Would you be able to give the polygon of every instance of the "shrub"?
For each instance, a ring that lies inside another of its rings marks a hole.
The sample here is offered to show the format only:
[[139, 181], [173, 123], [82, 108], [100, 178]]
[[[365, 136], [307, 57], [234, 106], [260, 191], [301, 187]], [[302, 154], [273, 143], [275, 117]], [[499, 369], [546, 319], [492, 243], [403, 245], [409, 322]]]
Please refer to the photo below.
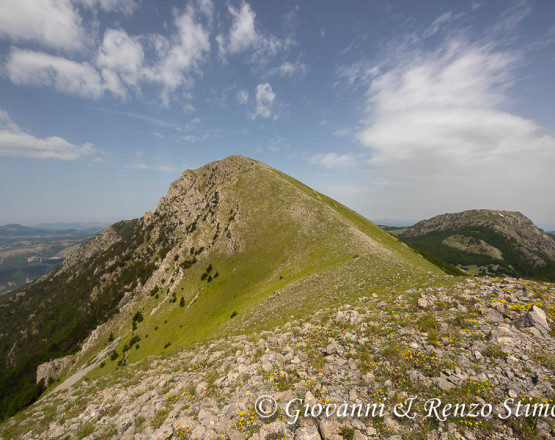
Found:
[[428, 343], [433, 346], [438, 347], [440, 346], [439, 340], [439, 336], [437, 332], [430, 332], [428, 335]]
[[506, 357], [506, 353], [500, 345], [493, 344], [489, 344], [484, 351], [485, 355], [491, 358], [499, 359], [503, 359]]
[[230, 318], [235, 318], [233, 317], [237, 316], [238, 313], [235, 311], [234, 310], [230, 316]]
[[355, 435], [354, 429], [346, 427], [342, 427], [339, 432], [340, 435], [346, 440], [353, 440], [354, 438], [354, 433]]
[[112, 361], [113, 361], [118, 358], [119, 354], [116, 350], [113, 350], [110, 357]]
[[416, 325], [418, 330], [422, 332], [427, 332], [430, 330], [439, 328], [438, 327], [438, 325], [433, 315], [429, 314], [427, 314], [422, 316], [417, 320]]
[[185, 306], [185, 301], [183, 295], [180, 300], [180, 306], [183, 307]]
[[139, 311], [134, 315], [133, 320], [134, 321], [139, 322], [139, 323], [143, 321], [144, 318], [141, 312]]

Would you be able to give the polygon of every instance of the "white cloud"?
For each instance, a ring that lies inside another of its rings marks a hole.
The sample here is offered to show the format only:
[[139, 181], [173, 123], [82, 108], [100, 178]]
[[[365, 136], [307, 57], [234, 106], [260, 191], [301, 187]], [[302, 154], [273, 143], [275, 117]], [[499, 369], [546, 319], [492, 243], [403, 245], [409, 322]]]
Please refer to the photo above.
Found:
[[93, 10], [100, 9], [105, 12], [115, 12], [130, 15], [138, 5], [135, 0], [1, 0], [0, 5], [0, 37], [6, 38], [18, 43], [23, 42], [37, 43], [42, 46], [55, 49], [70, 50], [82, 49], [86, 44], [87, 31], [85, 29], [85, 24], [80, 14], [79, 7], [86, 7]]
[[102, 153], [91, 144], [87, 143], [81, 146], [73, 145], [61, 137], [53, 136], [45, 138], [38, 138], [24, 131], [13, 122], [7, 112], [0, 110], [0, 156], [6, 156], [45, 159], [74, 160], [87, 156], [95, 156], [99, 157]]
[[137, 38], [130, 37], [125, 31], [109, 29], [105, 32], [103, 42], [97, 57], [97, 64], [101, 72], [104, 82], [105, 88], [111, 91], [115, 94], [124, 97], [127, 93], [127, 85], [137, 89], [141, 78], [144, 61], [144, 54], [142, 45]]
[[161, 84], [163, 88], [162, 99], [164, 105], [168, 106], [173, 92], [179, 87], [191, 88], [193, 80], [190, 74], [196, 69], [210, 50], [209, 32], [200, 22], [195, 19], [195, 11], [190, 5], [182, 14], [177, 16], [175, 22], [177, 33], [170, 41], [161, 35], [156, 36], [154, 42], [159, 55], [159, 60], [155, 65], [145, 70], [145, 76], [149, 81]]
[[498, 110], [498, 106], [505, 101], [505, 91], [512, 81], [511, 68], [518, 61], [513, 54], [493, 51], [486, 46], [454, 40], [437, 51], [426, 54], [413, 53], [399, 59], [397, 64], [371, 80], [368, 95], [368, 107], [371, 114], [368, 125], [358, 136], [362, 143], [372, 148], [374, 155], [372, 161], [397, 167], [400, 160], [414, 160], [426, 153], [426, 158], [430, 159], [429, 155], [460, 161], [473, 161], [477, 158], [491, 158], [495, 155], [503, 156], [519, 147], [508, 140], [515, 137], [530, 136], [536, 130], [530, 122]]
[[229, 4], [229, 11], [233, 18], [233, 23], [231, 28], [227, 47], [226, 51], [232, 53], [237, 53], [243, 51], [256, 43], [258, 36], [254, 26], [255, 14], [248, 3], [243, 3], [239, 11]]
[[83, 43], [82, 21], [77, 10], [70, 0], [1, 0], [0, 5], [0, 36], [7, 38], [15, 42], [29, 42], [38, 43], [48, 47], [59, 49], [77, 49], [82, 47]]
[[230, 4], [227, 9], [232, 17], [232, 23], [228, 36], [220, 34], [215, 38], [218, 43], [220, 55], [224, 57], [228, 55], [238, 54], [251, 50], [250, 62], [260, 64], [265, 64], [268, 59], [289, 46], [292, 42], [288, 39], [280, 39], [273, 35], [264, 33], [257, 31], [255, 21], [256, 15], [248, 3], [244, 2], [238, 10]]
[[297, 77], [301, 78], [305, 76], [308, 71], [308, 69], [306, 65], [297, 61], [298, 62], [293, 63], [289, 62], [285, 62], [279, 66], [271, 69], [266, 73], [266, 76], [270, 76], [277, 75], [283, 77]]
[[398, 48], [385, 56], [387, 64], [382, 64], [378, 73], [368, 77], [367, 117], [362, 123], [366, 126], [358, 134], [359, 141], [370, 149], [371, 157], [368, 162], [373, 169], [374, 183], [382, 186], [389, 194], [381, 199], [394, 201], [409, 212], [425, 215], [423, 211], [435, 213], [479, 207], [499, 207], [534, 212], [538, 202], [530, 194], [538, 194], [555, 184], [552, 171], [555, 166], [555, 138], [542, 134], [542, 128], [532, 121], [506, 111], [503, 106], [510, 101], [509, 93], [522, 60], [522, 55], [498, 49], [494, 41], [470, 42], [459, 37], [452, 37], [436, 50], [426, 52], [410, 46]]
[[244, 90], [239, 90], [236, 95], [236, 96], [238, 103], [242, 105], [247, 103], [248, 101], [249, 95], [248, 91]]
[[100, 76], [94, 67], [87, 63], [78, 63], [65, 58], [51, 55], [41, 52], [17, 49], [13, 49], [7, 58], [7, 72], [11, 81], [15, 84], [50, 86], [62, 92], [95, 99], [101, 96], [104, 90]]
[[322, 166], [329, 169], [335, 168], [336, 169], [352, 169], [356, 168], [360, 162], [360, 157], [355, 155], [351, 153], [342, 154], [332, 153], [327, 153], [325, 154], [317, 154], [313, 156], [309, 159], [311, 163]]
[[275, 98], [275, 94], [272, 89], [271, 85], [268, 83], [262, 83], [257, 86], [256, 91], [256, 107], [255, 112], [250, 115], [250, 119], [254, 119], [258, 116], [261, 116], [263, 118], [268, 118], [272, 116], [274, 102]]
[[[7, 57], [6, 70], [10, 79], [14, 84], [53, 87], [64, 93], [96, 99], [103, 95], [107, 90], [120, 97], [126, 98], [131, 90], [140, 95], [145, 84], [155, 84], [161, 86], [161, 97], [163, 106], [168, 106], [178, 88], [185, 94], [192, 85], [201, 63], [210, 51], [209, 32], [195, 17], [196, 13], [191, 5], [175, 17], [175, 33], [168, 38], [158, 34], [151, 35], [148, 39], [129, 35], [126, 31], [119, 29], [107, 29], [104, 35], [102, 43], [92, 63], [75, 61], [43, 52], [14, 48]], [[144, 39], [151, 44], [157, 56], [151, 64], [146, 65], [143, 44]], [[184, 111], [190, 111], [192, 107], [185, 106]], [[107, 8], [113, 3], [106, 2]]]

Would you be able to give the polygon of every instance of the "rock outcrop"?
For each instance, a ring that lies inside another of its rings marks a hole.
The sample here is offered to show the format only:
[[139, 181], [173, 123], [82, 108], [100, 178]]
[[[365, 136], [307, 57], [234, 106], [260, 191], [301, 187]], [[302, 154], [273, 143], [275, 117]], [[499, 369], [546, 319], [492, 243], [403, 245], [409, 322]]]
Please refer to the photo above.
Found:
[[73, 356], [68, 356], [56, 359], [39, 365], [37, 369], [36, 378], [36, 382], [38, 383], [43, 380], [45, 384], [48, 384], [49, 379], [54, 380], [58, 380], [64, 371], [72, 364]]

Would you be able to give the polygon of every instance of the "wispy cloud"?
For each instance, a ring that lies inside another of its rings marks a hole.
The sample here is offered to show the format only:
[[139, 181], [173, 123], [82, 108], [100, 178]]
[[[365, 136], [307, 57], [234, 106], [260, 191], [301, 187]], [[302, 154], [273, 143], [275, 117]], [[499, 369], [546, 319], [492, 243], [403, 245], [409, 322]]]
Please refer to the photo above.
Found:
[[242, 105], [248, 103], [249, 94], [247, 90], [239, 90], [236, 95], [237, 101], [240, 105]]
[[256, 91], [256, 107], [254, 112], [249, 115], [250, 119], [256, 119], [257, 115], [263, 118], [271, 118], [274, 108], [275, 94], [272, 89], [271, 85], [268, 83], [262, 83], [257, 86]]
[[86, 6], [93, 11], [95, 8], [99, 8], [105, 12], [114, 12], [121, 13], [125, 15], [131, 15], [138, 6], [138, 1], [134, 0], [73, 0], [73, 2], [77, 4], [81, 4]]
[[311, 157], [309, 161], [313, 164], [319, 165], [329, 169], [337, 169], [344, 170], [353, 169], [357, 168], [361, 161], [361, 155], [356, 155], [352, 153], [340, 154], [335, 153], [331, 153], [321, 154], [317, 154]]
[[300, 78], [304, 77], [308, 71], [308, 67], [304, 64], [297, 61], [293, 63], [286, 61], [280, 65], [269, 70], [265, 75], [266, 77], [273, 76]]
[[151, 82], [160, 84], [162, 88], [162, 101], [164, 106], [168, 106], [173, 92], [180, 87], [191, 88], [193, 81], [191, 74], [197, 70], [200, 64], [210, 52], [210, 31], [197, 18], [195, 9], [190, 4], [184, 12], [175, 17], [175, 24], [177, 31], [169, 40], [160, 34], [156, 36], [155, 43], [159, 58], [155, 64], [145, 69], [144, 76]]
[[249, 54], [249, 60], [251, 63], [266, 64], [270, 58], [274, 56], [279, 52], [288, 48], [293, 42], [288, 38], [280, 39], [274, 35], [263, 32], [257, 29], [256, 20], [256, 14], [247, 2], [243, 2], [239, 8], [235, 8], [229, 3], [228, 10], [232, 18], [231, 26], [229, 32], [225, 35], [220, 33], [216, 38], [220, 54], [224, 59], [228, 56], [248, 52]]
[[344, 128], [342, 129], [335, 130], [332, 134], [335, 136], [340, 137], [345, 137], [350, 135], [351, 133], [352, 135], [352, 130], [347, 128]]
[[144, 54], [142, 45], [137, 37], [132, 37], [122, 30], [109, 29], [105, 32], [102, 45], [97, 56], [97, 65], [101, 72], [104, 83], [104, 87], [113, 93], [122, 97], [126, 97], [128, 92], [129, 87], [137, 91], [143, 74], [144, 62]]
[[96, 110], [115, 114], [147, 122], [151, 124], [156, 125], [162, 127], [169, 128], [176, 131], [181, 132], [185, 130], [187, 126], [187, 124], [180, 123], [176, 121], [170, 120], [166, 120], [157, 118], [139, 113], [134, 112], [114, 110], [109, 108], [92, 106], [90, 108]]
[[136, 169], [145, 170], [149, 169], [149, 166], [143, 162], [134, 161], [132, 162], [124, 165], [124, 167], [129, 168]]
[[75, 160], [86, 157], [93, 159], [99, 158], [104, 154], [91, 143], [86, 143], [80, 146], [72, 144], [61, 137], [55, 136], [43, 138], [38, 138], [26, 132], [13, 122], [7, 112], [0, 110], [0, 156], [20, 157], [42, 159]]

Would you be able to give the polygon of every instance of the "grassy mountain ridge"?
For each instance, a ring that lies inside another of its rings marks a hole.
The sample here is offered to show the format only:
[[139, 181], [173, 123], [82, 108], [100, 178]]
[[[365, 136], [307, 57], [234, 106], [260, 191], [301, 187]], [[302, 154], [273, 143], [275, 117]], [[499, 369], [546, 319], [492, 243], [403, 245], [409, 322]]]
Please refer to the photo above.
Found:
[[[147, 212], [144, 218], [112, 225], [72, 254], [57, 271], [19, 291], [15, 297], [0, 304], [0, 357], [3, 418], [10, 415], [33, 400], [40, 391], [34, 384], [35, 370], [39, 363], [72, 354], [72, 360], [63, 377], [68, 377], [86, 365], [105, 363], [90, 373], [97, 376], [148, 357], [211, 338], [272, 327], [295, 317], [305, 316], [324, 306], [342, 303], [347, 299], [374, 291], [388, 291], [417, 282], [430, 282], [443, 276], [441, 271], [414, 252], [357, 214], [289, 177], [263, 164], [241, 156], [233, 156], [197, 169], [185, 171], [160, 201], [154, 213]], [[114, 346], [111, 357], [98, 357], [112, 339]]]
[[419, 222], [401, 234], [400, 238], [454, 265], [475, 273], [498, 274], [544, 280], [555, 280], [555, 241], [547, 234], [536, 226], [526, 217], [520, 213], [516, 212], [485, 210], [472, 210], [459, 213], [441, 215]]

